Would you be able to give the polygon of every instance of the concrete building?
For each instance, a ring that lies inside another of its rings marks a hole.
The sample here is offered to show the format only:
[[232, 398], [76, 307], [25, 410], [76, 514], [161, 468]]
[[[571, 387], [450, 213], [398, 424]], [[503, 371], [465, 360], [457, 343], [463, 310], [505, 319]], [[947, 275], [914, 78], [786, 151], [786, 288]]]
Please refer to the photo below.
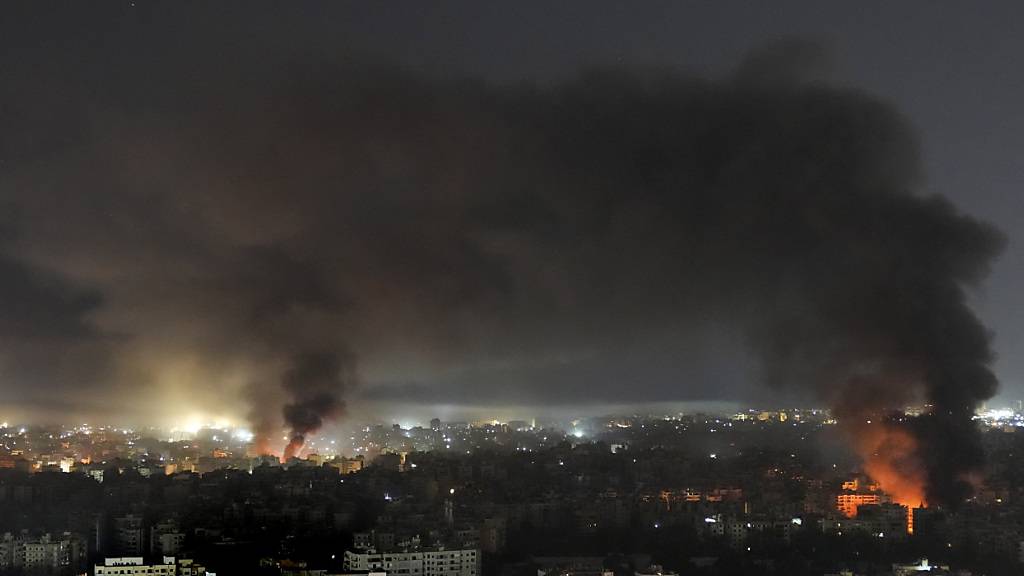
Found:
[[358, 552], [346, 551], [343, 564], [346, 571], [362, 572], [367, 571], [383, 571], [389, 574], [399, 574], [409, 576], [424, 576], [423, 552], [401, 552], [377, 553], [372, 550]]
[[537, 576], [606, 576], [606, 570], [604, 566], [604, 556], [554, 556], [550, 557], [531, 557], [531, 562], [537, 566]]
[[841, 493], [836, 496], [836, 508], [847, 517], [853, 517], [857, 516], [857, 510], [860, 505], [876, 505], [881, 503], [881, 498], [879, 493]]
[[132, 514], [113, 519], [112, 539], [111, 544], [114, 552], [125, 557], [134, 557], [143, 554], [143, 522], [140, 516]]
[[902, 537], [908, 534], [908, 521], [909, 515], [906, 507], [893, 503], [884, 503], [882, 504], [865, 504], [858, 507], [856, 522], [861, 528], [871, 534], [892, 537]]
[[354, 458], [337, 457], [324, 463], [325, 464], [333, 468], [338, 470], [340, 474], [344, 475], [354, 473], [362, 470], [364, 463], [364, 459], [362, 456], [358, 456]]
[[0, 572], [13, 571], [42, 574], [69, 572], [77, 572], [84, 568], [84, 561], [86, 553], [84, 541], [80, 537], [66, 532], [60, 535], [44, 534], [35, 538], [24, 532], [20, 534], [4, 533], [0, 538]]
[[5, 572], [14, 568], [15, 549], [19, 546], [15, 541], [15, 536], [9, 532], [0, 535], [0, 572]]
[[438, 548], [397, 552], [379, 553], [373, 550], [357, 551], [346, 551], [344, 559], [344, 570], [352, 572], [383, 571], [391, 575], [414, 576], [478, 576], [480, 568], [480, 552], [475, 549], [452, 549]]
[[94, 565], [94, 576], [176, 576], [176, 567], [174, 558], [164, 557], [161, 563], [155, 564], [145, 564], [143, 557], [118, 557], [114, 558], [105, 558], [103, 564]]
[[479, 574], [480, 554], [476, 549], [446, 550], [442, 549], [423, 552], [423, 576], [476, 576]]
[[26, 572], [57, 571], [69, 564], [69, 558], [68, 541], [52, 538], [47, 534], [37, 540], [25, 542], [23, 546], [23, 568]]
[[938, 565], [932, 564], [926, 559], [921, 559], [918, 563], [910, 564], [894, 564], [892, 568], [892, 574], [895, 576], [912, 576], [923, 573], [940, 576], [950, 574], [949, 566], [945, 565]]
[[204, 566], [197, 564], [192, 559], [179, 559], [177, 562], [177, 576], [215, 576], [215, 574], [207, 572]]
[[479, 540], [481, 549], [486, 552], [491, 553], [498, 553], [504, 551], [507, 538], [507, 521], [503, 518], [496, 517], [494, 518], [485, 518], [479, 532]]
[[150, 528], [149, 551], [150, 555], [155, 557], [166, 556], [172, 557], [180, 554], [184, 545], [185, 538], [185, 534], [179, 531], [177, 522], [172, 520], [168, 520], [155, 524]]

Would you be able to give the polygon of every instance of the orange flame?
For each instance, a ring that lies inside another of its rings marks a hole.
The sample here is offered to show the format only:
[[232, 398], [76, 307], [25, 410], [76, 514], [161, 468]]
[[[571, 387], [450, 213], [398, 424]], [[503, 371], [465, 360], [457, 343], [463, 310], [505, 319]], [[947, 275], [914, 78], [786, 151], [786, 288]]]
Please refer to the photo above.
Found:
[[884, 423], [880, 423], [867, 427], [870, 431], [862, 436], [859, 449], [864, 461], [865, 472], [880, 485], [881, 489], [890, 496], [894, 502], [910, 507], [917, 507], [926, 504], [924, 474], [919, 464], [917, 453], [917, 442], [910, 434], [903, 430]]
[[913, 533], [913, 509], [927, 507], [924, 472], [918, 453], [918, 445], [916, 439], [905, 430], [891, 423], [867, 420], [863, 420], [852, 427], [855, 448], [863, 462], [864, 470], [894, 502], [907, 507], [907, 533]]
[[271, 447], [269, 439], [264, 435], [257, 435], [251, 449], [255, 456], [259, 456], [276, 455], [274, 451]]

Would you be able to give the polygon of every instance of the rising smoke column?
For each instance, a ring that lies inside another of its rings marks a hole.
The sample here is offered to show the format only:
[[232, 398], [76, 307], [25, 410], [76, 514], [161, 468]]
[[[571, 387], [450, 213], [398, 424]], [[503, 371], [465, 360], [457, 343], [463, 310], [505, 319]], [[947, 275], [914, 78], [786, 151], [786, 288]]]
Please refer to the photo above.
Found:
[[289, 396], [289, 401], [282, 409], [284, 421], [290, 428], [290, 438], [281, 458], [284, 462], [298, 454], [308, 436], [321, 428], [326, 421], [338, 417], [343, 413], [345, 406], [343, 396], [354, 380], [354, 369], [351, 357], [339, 353], [318, 351], [298, 354], [293, 359], [293, 364], [282, 376], [282, 385]]
[[[772, 328], [775, 341], [769, 344], [766, 364], [788, 364], [785, 374], [796, 374], [809, 369], [808, 380], [831, 403], [836, 416], [865, 463], [865, 468], [897, 502], [910, 506], [932, 503], [956, 507], [971, 491], [971, 475], [980, 470], [983, 454], [979, 433], [973, 421], [975, 409], [995, 392], [997, 382], [991, 370], [990, 334], [967, 306], [965, 290], [983, 278], [989, 261], [1001, 249], [1002, 237], [990, 228], [960, 215], [944, 200], [901, 195], [862, 198], [860, 210], [833, 222], [831, 232], [850, 245], [836, 262], [851, 269], [838, 276], [846, 286], [833, 286], [827, 269], [809, 268], [807, 278], [820, 274], [818, 285], [824, 288], [818, 295], [807, 295], [813, 320], [798, 327], [796, 334], [786, 332], [787, 319]], [[928, 404], [926, 413], [902, 426], [888, 417], [909, 404]], [[849, 227], [853, 233], [844, 238], [842, 227]]]
[[[983, 462], [980, 435], [972, 420], [976, 407], [996, 390], [989, 333], [967, 304], [968, 290], [978, 285], [1005, 242], [1000, 232], [960, 212], [942, 197], [921, 194], [916, 138], [901, 116], [877, 100], [806, 79], [787, 66], [804, 64], [780, 49], [752, 57], [755, 67], [742, 66], [734, 80], [711, 87], [658, 78], [631, 82], [604, 75], [568, 92], [560, 108], [578, 131], [564, 141], [558, 159], [578, 162], [568, 170], [592, 174], [598, 201], [590, 206], [588, 226], [613, 228], [623, 214], [641, 213], [656, 230], [642, 248], [625, 232], [615, 248], [644, 263], [619, 262], [618, 277], [627, 281], [657, 272], [652, 291], [665, 284], [675, 290], [681, 306], [713, 310], [720, 319], [731, 318], [761, 361], [763, 379], [768, 385], [801, 389], [831, 404], [868, 469], [901, 503], [958, 505], [971, 490], [970, 479]], [[903, 428], [878, 422], [878, 418], [912, 403], [928, 403], [928, 412]]]

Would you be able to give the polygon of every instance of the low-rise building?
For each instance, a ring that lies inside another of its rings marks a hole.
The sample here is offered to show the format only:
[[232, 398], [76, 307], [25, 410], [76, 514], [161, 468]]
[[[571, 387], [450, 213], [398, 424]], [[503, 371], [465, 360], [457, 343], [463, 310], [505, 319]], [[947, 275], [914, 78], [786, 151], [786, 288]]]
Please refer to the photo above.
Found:
[[160, 563], [147, 564], [142, 557], [118, 557], [114, 558], [105, 558], [103, 564], [94, 565], [94, 576], [175, 576], [176, 572], [175, 560], [171, 557], [164, 557]]
[[384, 571], [391, 575], [414, 576], [478, 576], [480, 567], [480, 552], [476, 549], [447, 549], [440, 547], [391, 552], [379, 553], [372, 549], [360, 551], [346, 551], [344, 559], [344, 570], [355, 572]]

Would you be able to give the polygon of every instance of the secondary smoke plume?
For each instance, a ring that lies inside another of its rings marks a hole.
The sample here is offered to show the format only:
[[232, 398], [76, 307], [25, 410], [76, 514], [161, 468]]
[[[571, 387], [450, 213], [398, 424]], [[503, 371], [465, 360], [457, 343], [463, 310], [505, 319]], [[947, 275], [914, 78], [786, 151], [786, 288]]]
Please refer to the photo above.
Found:
[[292, 366], [283, 376], [283, 386], [290, 396], [291, 401], [283, 407], [283, 416], [286, 424], [290, 427], [291, 437], [283, 452], [282, 462], [298, 454], [308, 435], [320, 429], [326, 419], [336, 418], [343, 412], [345, 404], [341, 397], [354, 377], [351, 362], [345, 361], [336, 353], [326, 352], [309, 352], [296, 357]]
[[[2, 110], [3, 185], [14, 205], [0, 260], [17, 297], [0, 299], [1, 382], [24, 382], [4, 398], [17, 405], [51, 406], [53, 396], [114, 407], [151, 398], [203, 406], [251, 405], [252, 424], [265, 442], [290, 427], [292, 454], [312, 431], [341, 412], [359, 357], [360, 381], [379, 400], [534, 404], [686, 399], [717, 394], [756, 395], [734, 358], [753, 355], [758, 381], [834, 407], [876, 476], [875, 453], [902, 479], [918, 481], [928, 504], [961, 502], [982, 455], [971, 412], [995, 391], [989, 335], [967, 305], [968, 292], [984, 278], [1003, 238], [923, 187], [914, 135], [898, 112], [873, 97], [808, 76], [803, 66], [819, 62], [799, 43], [760, 52], [724, 79], [701, 79], [665, 72], [598, 70], [552, 86], [496, 86], [473, 80], [438, 80], [389, 67], [235, 54], [156, 72], [144, 84], [119, 77], [115, 54], [83, 72], [77, 57], [42, 83], [12, 62], [10, 83], [30, 94]], [[929, 414], [881, 439], [860, 425], [913, 401], [931, 404]], [[33, 96], [66, 93], [61, 82], [90, 81], [74, 106]], [[14, 311], [47, 310], [26, 338]], [[233, 65], [259, 61], [259, 69]]]

